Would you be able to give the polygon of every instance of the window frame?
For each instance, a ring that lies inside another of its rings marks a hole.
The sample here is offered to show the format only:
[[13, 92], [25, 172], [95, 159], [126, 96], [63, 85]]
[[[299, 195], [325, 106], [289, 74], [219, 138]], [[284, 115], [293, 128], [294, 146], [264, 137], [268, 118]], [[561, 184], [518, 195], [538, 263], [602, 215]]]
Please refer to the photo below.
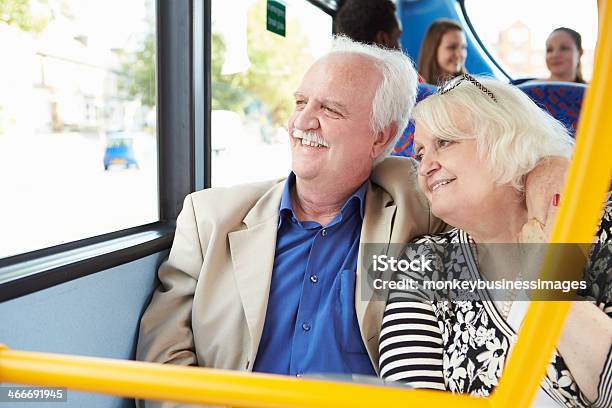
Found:
[[[211, 107], [212, 103], [211, 82], [211, 0], [155, 0], [156, 13], [157, 136], [159, 221], [0, 259], [0, 302], [9, 300], [92, 274], [169, 249], [172, 245], [177, 217], [182, 208], [183, 200], [189, 193], [211, 187]], [[337, 3], [333, 0], [306, 0], [333, 17], [336, 13]]]
[[335, 0], [305, 0], [307, 1], [331, 16], [332, 16], [332, 24], [333, 26], [335, 16], [337, 13], [339, 1]]
[[465, 0], [456, 0], [460, 7], [461, 12], [464, 20], [468, 28], [472, 34], [478, 45], [482, 50], [493, 65], [513, 84], [515, 80], [500, 64], [497, 60], [491, 53], [485, 45], [476, 31], [467, 12]]
[[[207, 53], [206, 54], [208, 71], [209, 73], [206, 78], [207, 82], [206, 89], [208, 93], [207, 98], [211, 108], [202, 114], [206, 117], [205, 140], [207, 141], [206, 146], [205, 155], [207, 167], [206, 166], [205, 188], [218, 187], [226, 187], [232, 185], [256, 181], [257, 179], [243, 180], [245, 179], [231, 180], [229, 184], [219, 183], [212, 185], [212, 173], [215, 169], [212, 169], [212, 139], [214, 136], [212, 132], [212, 76], [210, 72], [212, 65], [212, 61], [210, 61], [212, 54], [212, 25], [211, 20], [208, 20], [209, 29], [206, 38], [207, 43], [206, 46]], [[335, 35], [335, 20], [338, 8], [344, 4], [344, 0], [294, 0], [297, 2], [301, 1], [312, 6], [331, 17], [331, 25], [330, 38]], [[281, 174], [266, 175], [269, 179], [283, 177], [285, 176]], [[212, 0], [205, 0], [208, 10], [212, 10]], [[245, 92], [253, 97], [255, 95], [247, 90], [239, 89], [240, 92]], [[223, 111], [227, 111], [223, 108], [219, 109]]]
[[[159, 221], [0, 259], [0, 302], [12, 299], [59, 284], [108, 269], [171, 248], [177, 216], [181, 209], [184, 197], [191, 192], [210, 186], [210, 136], [210, 101], [210, 78], [205, 78], [210, 66], [210, 0], [178, 0], [171, 2], [155, 0], [156, 30], [157, 134]], [[202, 45], [201, 51], [192, 53], [194, 44]], [[204, 63], [201, 70], [194, 70], [194, 63]], [[205, 114], [198, 122], [197, 118], [203, 109]]]

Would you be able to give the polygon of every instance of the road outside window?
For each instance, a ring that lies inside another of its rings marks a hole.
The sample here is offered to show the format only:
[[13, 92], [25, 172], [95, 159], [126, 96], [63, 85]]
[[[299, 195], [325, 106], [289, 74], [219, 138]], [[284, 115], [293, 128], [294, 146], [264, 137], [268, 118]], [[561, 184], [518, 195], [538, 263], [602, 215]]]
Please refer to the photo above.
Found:
[[0, 160], [0, 258], [157, 221], [158, 217], [155, 63], [155, 12], [153, 0], [58, 1], [28, 0], [0, 2]]

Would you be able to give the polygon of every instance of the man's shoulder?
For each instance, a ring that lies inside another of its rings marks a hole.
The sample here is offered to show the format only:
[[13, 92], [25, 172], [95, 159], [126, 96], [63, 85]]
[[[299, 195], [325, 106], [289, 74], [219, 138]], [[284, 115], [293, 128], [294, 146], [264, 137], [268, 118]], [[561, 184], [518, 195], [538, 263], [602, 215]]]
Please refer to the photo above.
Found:
[[378, 191], [378, 195], [386, 199], [382, 201], [387, 208], [392, 202], [396, 208], [392, 231], [392, 241], [397, 242], [407, 242], [426, 233], [439, 232], [444, 225], [431, 214], [429, 203], [426, 197], [420, 189], [417, 181], [418, 167], [417, 163], [414, 159], [403, 157], [392, 156], [386, 158], [375, 166], [370, 178], [373, 185], [373, 191]]
[[416, 190], [418, 189], [417, 182], [417, 165], [414, 159], [396, 156], [389, 156], [383, 160], [374, 167], [370, 178], [372, 182], [378, 185], [388, 192], [393, 196], [404, 193]]
[[399, 205], [406, 203], [412, 206], [423, 207], [428, 211], [429, 206], [425, 197], [422, 193], [418, 186], [417, 173], [417, 164], [415, 160], [407, 157], [389, 156], [380, 162], [374, 167], [370, 177], [370, 181], [389, 195], [394, 202]]
[[216, 187], [198, 191], [190, 194], [187, 199], [191, 200], [196, 218], [203, 217], [209, 218], [230, 217], [242, 218], [257, 204], [264, 200], [268, 199], [273, 201], [279, 199], [281, 194], [285, 179], [277, 179], [265, 181], [235, 185], [230, 187]]
[[193, 201], [210, 201], [211, 199], [234, 198], [240, 196], [246, 199], [253, 197], [260, 197], [268, 191], [278, 185], [284, 182], [286, 178], [280, 178], [278, 179], [247, 183], [224, 187], [214, 187], [194, 192], [190, 194]]
[[417, 161], [411, 157], [399, 156], [395, 156], [389, 155], [379, 162], [374, 168], [375, 170], [382, 171], [391, 171], [389, 172], [398, 171], [409, 171], [416, 172], [418, 165]]

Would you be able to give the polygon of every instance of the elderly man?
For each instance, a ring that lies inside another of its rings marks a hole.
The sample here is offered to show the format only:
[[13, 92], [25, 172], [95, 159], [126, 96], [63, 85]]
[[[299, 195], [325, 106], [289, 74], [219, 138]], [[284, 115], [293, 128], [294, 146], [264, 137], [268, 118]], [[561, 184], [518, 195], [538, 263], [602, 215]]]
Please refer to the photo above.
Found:
[[[175, 238], [168, 260], [160, 267], [159, 276], [161, 283], [142, 319], [137, 353], [138, 359], [165, 363], [264, 372], [299, 376], [305, 373], [349, 373], [376, 374], [379, 336], [384, 303], [361, 299], [360, 243], [405, 242], [420, 234], [437, 232], [443, 225], [430, 215], [427, 201], [416, 188], [415, 165], [411, 159], [387, 158], [372, 171], [375, 162], [385, 156], [406, 124], [415, 97], [416, 73], [410, 60], [400, 52], [357, 43], [345, 38], [337, 38], [330, 52], [312, 65], [295, 93], [295, 110], [288, 123], [291, 140], [293, 171], [287, 179], [197, 192], [188, 196], [178, 220]], [[542, 202], [546, 209], [552, 192]]]

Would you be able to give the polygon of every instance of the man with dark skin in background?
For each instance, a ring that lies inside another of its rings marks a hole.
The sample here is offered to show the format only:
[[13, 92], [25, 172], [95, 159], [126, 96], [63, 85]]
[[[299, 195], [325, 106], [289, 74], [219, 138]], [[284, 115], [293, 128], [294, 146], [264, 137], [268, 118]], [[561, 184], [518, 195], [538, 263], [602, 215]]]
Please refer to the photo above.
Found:
[[368, 44], [374, 44], [388, 48], [393, 49], [401, 50], [400, 39], [402, 32], [401, 24], [396, 16], [396, 7], [394, 3], [389, 0], [347, 0], [341, 7], [335, 19], [335, 33], [344, 35], [356, 41]]

